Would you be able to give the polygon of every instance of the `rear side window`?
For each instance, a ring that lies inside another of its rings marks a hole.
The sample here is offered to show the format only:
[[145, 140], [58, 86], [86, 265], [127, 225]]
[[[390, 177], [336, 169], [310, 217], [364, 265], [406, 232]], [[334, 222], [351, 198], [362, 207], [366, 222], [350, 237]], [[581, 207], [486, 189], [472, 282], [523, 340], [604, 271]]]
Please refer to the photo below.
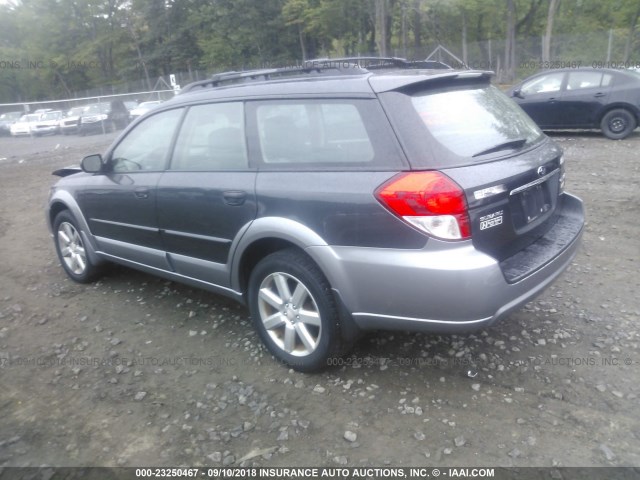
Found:
[[257, 102], [252, 106], [262, 166], [270, 168], [352, 168], [377, 166], [397, 167], [401, 162], [397, 148], [389, 126], [379, 105], [374, 100], [310, 100], [289, 100]]
[[570, 72], [568, 78], [566, 90], [575, 90], [591, 88], [597, 88], [609, 85], [611, 80], [611, 75], [601, 73], [603, 72], [578, 71], [580, 72]]
[[443, 91], [428, 91], [419, 92], [411, 96], [411, 102], [422, 123], [437, 142], [458, 156], [467, 157], [480, 157], [494, 153], [508, 153], [508, 145], [520, 148], [532, 143], [541, 137], [542, 133], [536, 125], [514, 102], [492, 85], [481, 88], [448, 89]]
[[179, 134], [170, 168], [174, 170], [193, 171], [208, 171], [246, 169], [248, 165], [245, 137], [244, 120], [244, 107], [242, 102], [225, 103], [201, 105], [190, 107]]

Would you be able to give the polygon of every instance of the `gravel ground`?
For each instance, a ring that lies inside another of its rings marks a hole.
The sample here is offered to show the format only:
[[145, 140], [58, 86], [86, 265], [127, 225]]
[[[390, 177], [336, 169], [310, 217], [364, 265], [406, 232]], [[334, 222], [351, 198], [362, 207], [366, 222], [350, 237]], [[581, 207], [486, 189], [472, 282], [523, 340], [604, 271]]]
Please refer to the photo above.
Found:
[[93, 286], [76, 285], [66, 278], [58, 262], [42, 216], [53, 169], [78, 162], [83, 155], [102, 151], [114, 136], [0, 139], [0, 446], [0, 466], [197, 466], [201, 465], [266, 466], [640, 466], [639, 373], [640, 197], [638, 192], [640, 132], [623, 141], [613, 142], [593, 133], [553, 135], [566, 152], [569, 190], [585, 200], [588, 219], [582, 247], [570, 269], [538, 299], [489, 330], [468, 335], [440, 336], [375, 331], [361, 340], [343, 363], [315, 376], [286, 370], [269, 356], [250, 326], [246, 309], [221, 297], [116, 266]]

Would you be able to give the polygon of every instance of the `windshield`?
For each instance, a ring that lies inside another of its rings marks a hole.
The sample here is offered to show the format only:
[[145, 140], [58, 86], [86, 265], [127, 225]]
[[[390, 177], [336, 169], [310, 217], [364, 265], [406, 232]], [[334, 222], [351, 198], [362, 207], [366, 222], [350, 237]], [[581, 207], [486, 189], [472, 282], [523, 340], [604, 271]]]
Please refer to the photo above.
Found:
[[15, 120], [20, 118], [21, 114], [19, 113], [8, 113], [0, 115], [0, 121], [15, 121]]
[[84, 108], [85, 107], [74, 107], [67, 112], [67, 116], [77, 116], [81, 114], [83, 112]]
[[109, 104], [93, 104], [85, 107], [83, 113], [87, 114], [104, 113], [108, 112], [109, 108]]
[[423, 91], [412, 96], [412, 104], [424, 124], [436, 140], [458, 156], [471, 157], [498, 153], [523, 147], [534, 142], [543, 135], [534, 122], [510, 99], [492, 85], [473, 88]]
[[61, 114], [60, 112], [51, 112], [47, 113], [42, 116], [42, 120], [56, 120], [60, 118]]

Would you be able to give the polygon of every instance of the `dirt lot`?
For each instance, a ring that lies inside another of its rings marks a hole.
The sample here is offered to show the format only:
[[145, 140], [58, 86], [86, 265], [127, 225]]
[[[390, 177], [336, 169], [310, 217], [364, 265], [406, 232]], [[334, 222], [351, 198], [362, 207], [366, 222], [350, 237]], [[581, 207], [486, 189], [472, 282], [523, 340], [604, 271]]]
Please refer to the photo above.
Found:
[[545, 294], [492, 329], [471, 335], [446, 337], [382, 332], [367, 335], [341, 366], [316, 375], [300, 375], [277, 364], [261, 346], [248, 321], [248, 311], [226, 299], [123, 268], [114, 268], [98, 283], [84, 287], [68, 280], [59, 265], [42, 214], [54, 168], [77, 163], [83, 155], [102, 151], [113, 136], [0, 139], [0, 466], [137, 466], [218, 465], [309, 466], [425, 465], [448, 466], [640, 466], [640, 299], [640, 214], [640, 131], [625, 141], [613, 142], [595, 134], [553, 135], [566, 152], [569, 190], [585, 199], [588, 219], [582, 248], [571, 267]]

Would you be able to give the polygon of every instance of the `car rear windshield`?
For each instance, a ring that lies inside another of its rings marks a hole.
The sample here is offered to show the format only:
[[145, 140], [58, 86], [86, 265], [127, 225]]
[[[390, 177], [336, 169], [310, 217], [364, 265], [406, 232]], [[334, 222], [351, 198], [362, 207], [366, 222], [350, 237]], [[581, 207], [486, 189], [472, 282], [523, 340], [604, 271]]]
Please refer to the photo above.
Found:
[[494, 86], [488, 86], [484, 88], [467, 89], [439, 92], [440, 93], [426, 91], [412, 96], [412, 104], [426, 127], [436, 140], [458, 155], [474, 157], [495, 152], [508, 150], [499, 147], [520, 141], [520, 147], [532, 143], [541, 136], [541, 132], [534, 122], [517, 106]]
[[383, 95], [382, 101], [390, 112], [400, 138], [412, 164], [419, 167], [440, 168], [485, 161], [508, 155], [532, 145], [545, 138], [541, 131], [519, 106], [495, 87], [487, 83], [454, 85], [443, 87], [414, 89], [409, 92], [390, 92]]

